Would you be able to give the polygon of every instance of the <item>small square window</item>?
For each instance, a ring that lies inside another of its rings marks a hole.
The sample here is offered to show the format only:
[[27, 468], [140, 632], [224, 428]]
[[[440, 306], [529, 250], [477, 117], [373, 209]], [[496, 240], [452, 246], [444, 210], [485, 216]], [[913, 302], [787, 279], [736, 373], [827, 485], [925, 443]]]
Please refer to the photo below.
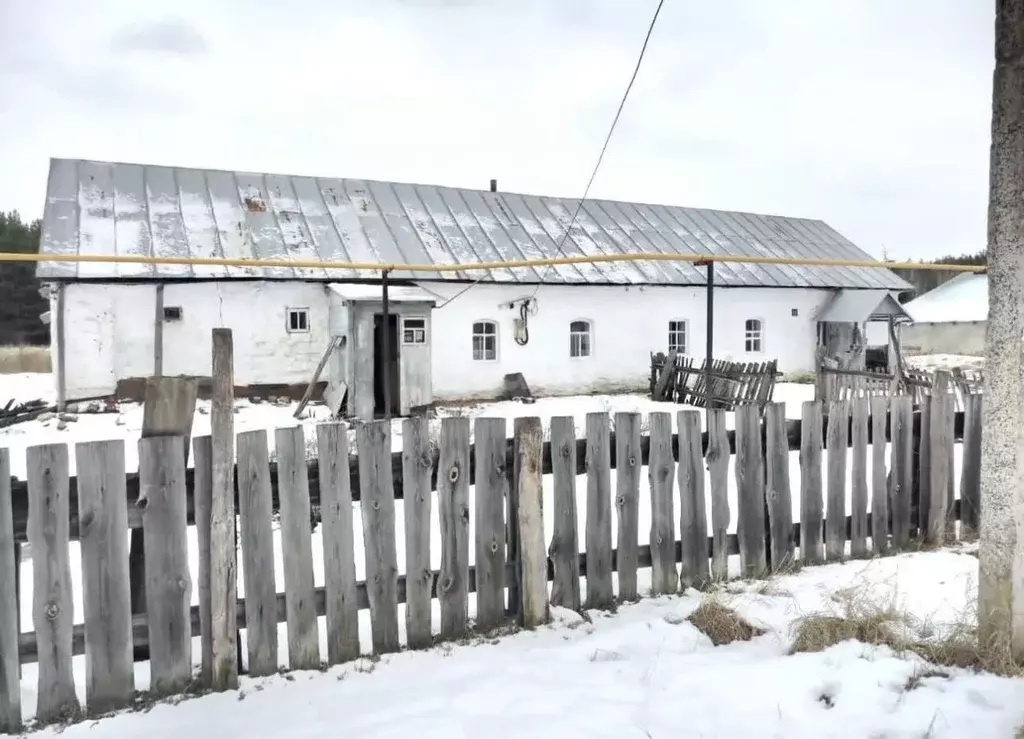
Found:
[[406, 345], [421, 345], [426, 343], [426, 322], [424, 317], [409, 317], [403, 319], [402, 325], [403, 329], [402, 334], [402, 343]]
[[290, 333], [304, 333], [309, 332], [309, 308], [289, 308], [287, 314], [287, 331]]
[[798, 317], [799, 313], [798, 309], [797, 308], [793, 308], [792, 310], [791, 308], [791, 316], [794, 317]]
[[182, 308], [178, 306], [165, 306], [163, 309], [163, 317], [165, 321], [180, 321], [182, 318]]

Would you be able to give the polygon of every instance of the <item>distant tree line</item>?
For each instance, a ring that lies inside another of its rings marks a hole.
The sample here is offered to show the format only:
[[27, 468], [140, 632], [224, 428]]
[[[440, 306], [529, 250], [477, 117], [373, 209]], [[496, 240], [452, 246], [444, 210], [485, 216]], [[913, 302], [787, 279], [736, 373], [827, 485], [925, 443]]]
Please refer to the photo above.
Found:
[[[49, 309], [49, 302], [39, 294], [40, 284], [35, 275], [36, 262], [0, 262], [0, 345], [47, 345], [50, 339], [49, 326], [41, 322], [40, 315]], [[17, 211], [5, 212], [0, 211], [0, 253], [38, 253], [41, 231], [41, 223], [38, 219], [30, 223], [23, 222]]]

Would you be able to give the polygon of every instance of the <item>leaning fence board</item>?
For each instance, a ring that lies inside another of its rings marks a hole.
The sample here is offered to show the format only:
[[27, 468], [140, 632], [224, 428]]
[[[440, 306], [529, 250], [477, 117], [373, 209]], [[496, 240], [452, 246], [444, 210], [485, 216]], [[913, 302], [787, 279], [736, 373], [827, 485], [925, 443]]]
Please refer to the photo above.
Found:
[[552, 540], [548, 551], [553, 565], [554, 575], [551, 591], [551, 604], [577, 611], [581, 608], [579, 550], [576, 493], [576, 454], [575, 419], [571, 416], [559, 416], [550, 419], [554, 515]]
[[888, 537], [890, 509], [889, 505], [885, 455], [887, 443], [886, 436], [886, 427], [888, 408], [888, 397], [879, 395], [871, 398], [870, 405], [872, 424], [872, 451], [871, 528], [872, 548], [875, 553], [881, 555], [886, 554], [888, 550]]
[[20, 731], [22, 722], [20, 695], [21, 691], [19, 672], [20, 667], [18, 646], [19, 626], [18, 591], [19, 579], [17, 575], [20, 564], [15, 556], [16, 548], [14, 537], [9, 450], [0, 448], [0, 733], [15, 734]]
[[[701, 420], [699, 411], [682, 411], [677, 414], [677, 423], [679, 430], [679, 454], [678, 477], [680, 496], [680, 532], [682, 551], [682, 564], [680, 576], [680, 586], [684, 589], [688, 587], [704, 588], [710, 582], [710, 576], [707, 547], [708, 534], [703, 471], [701, 461]], [[666, 530], [671, 533], [672, 529], [670, 524]], [[667, 483], [671, 491], [671, 479]]]
[[525, 420], [516, 430], [517, 441], [516, 478], [519, 487], [518, 506], [518, 529], [520, 534], [521, 582], [521, 609], [523, 627], [532, 629], [546, 622], [549, 616], [547, 584], [547, 558], [544, 544], [542, 452], [543, 442], [542, 426], [539, 418], [532, 417]]
[[[431, 567], [431, 475], [433, 468], [428, 420], [424, 415], [403, 420], [403, 486], [406, 557], [406, 629], [408, 646], [412, 649], [427, 648], [432, 642], [432, 597], [433, 573]], [[351, 628], [358, 648], [357, 622], [353, 621]], [[349, 513], [351, 530], [351, 503]]]
[[847, 482], [846, 469], [849, 409], [848, 401], [832, 401], [829, 405], [829, 411], [827, 429], [827, 494], [825, 544], [826, 556], [829, 561], [841, 560], [844, 556], [846, 537], [846, 486]]
[[850, 553], [852, 557], [863, 557], [868, 555], [867, 539], [868, 535], [868, 481], [867, 450], [869, 431], [869, 406], [867, 397], [857, 397], [852, 402], [852, 458], [850, 503], [851, 515]]
[[469, 531], [469, 446], [470, 428], [469, 419], [464, 416], [442, 419], [438, 471], [438, 492], [441, 541], [441, 566], [437, 588], [441, 620], [441, 635], [448, 638], [460, 637], [466, 633], [468, 625]]
[[248, 673], [254, 677], [272, 675], [278, 670], [278, 641], [273, 531], [272, 526], [272, 495], [269, 471], [268, 439], [266, 430], [260, 429], [241, 433], [237, 436], [237, 477], [240, 525], [240, 543], [246, 608], [245, 619], [247, 634]]
[[892, 533], [894, 547], [904, 547], [910, 542], [911, 528], [913, 471], [913, 413], [912, 398], [908, 396], [900, 396], [892, 399], [890, 421], [892, 428], [890, 487], [890, 506], [892, 513]]
[[97, 714], [129, 706], [134, 696], [132, 622], [128, 560], [127, 517], [127, 501], [125, 477], [125, 452], [123, 440], [77, 443], [76, 454], [82, 571], [82, 593], [84, 612], [87, 672], [86, 681], [86, 702], [91, 713]]
[[[476, 589], [476, 628], [486, 630], [498, 626], [504, 619], [505, 522], [504, 517], [505, 493], [505, 454], [507, 423], [505, 418], [480, 418], [475, 421], [474, 433], [475, 445], [475, 527], [476, 549], [475, 559]], [[469, 477], [467, 468], [465, 478]]]
[[191, 623], [190, 619], [191, 583], [188, 563], [184, 443], [184, 437], [168, 436], [144, 438], [139, 441], [140, 506], [144, 503], [143, 520], [145, 554], [146, 600], [151, 676], [151, 692], [161, 696], [177, 694], [187, 687], [191, 679]]
[[807, 565], [819, 564], [824, 561], [824, 555], [822, 534], [823, 524], [822, 453], [822, 404], [818, 401], [805, 401], [802, 406], [801, 446], [799, 455], [801, 471], [801, 532], [800, 551], [801, 563]]
[[930, 431], [928, 436], [930, 447], [930, 464], [929, 468], [931, 496], [926, 528], [923, 537], [924, 544], [932, 546], [942, 546], [946, 539], [947, 489], [952, 478], [952, 471], [947, 446], [952, 446], [954, 400], [953, 396], [947, 393], [931, 395]]
[[395, 531], [395, 512], [393, 482], [391, 470], [391, 437], [389, 421], [376, 421], [359, 425], [356, 435], [361, 494], [361, 512], [365, 550], [367, 594], [370, 611], [373, 650], [378, 653], [399, 651], [398, 606], [398, 573]]
[[771, 403], [766, 406], [766, 495], [769, 521], [771, 566], [773, 573], [788, 571], [794, 565], [795, 545], [793, 538], [792, 501], [789, 474], [789, 455], [786, 431], [785, 404]]
[[964, 397], [965, 406], [960, 494], [961, 538], [970, 541], [977, 538], [980, 526], [980, 483], [981, 461], [981, 425], [983, 396], [979, 394], [971, 394]]
[[318, 669], [320, 663], [318, 630], [310, 523], [311, 515], [305, 460], [304, 432], [301, 426], [276, 429], [275, 433], [281, 518], [280, 526], [287, 619], [288, 664], [291, 669]]
[[738, 406], [735, 416], [736, 434], [736, 459], [735, 464], [738, 514], [737, 529], [740, 553], [740, 565], [743, 578], [755, 578], [763, 576], [766, 570], [765, 523], [765, 488], [761, 441], [759, 408], [756, 404], [746, 403]]
[[706, 456], [710, 484], [712, 540], [711, 575], [716, 582], [726, 580], [728, 576], [728, 559], [729, 555], [728, 534], [731, 514], [728, 493], [728, 475], [730, 448], [726, 423], [726, 411], [719, 409], [708, 411], [708, 440]]
[[616, 473], [616, 488], [615, 505], [618, 520], [617, 553], [618, 597], [623, 600], [634, 600], [638, 597], [637, 576], [639, 557], [639, 489], [641, 469], [641, 453], [640, 414], [633, 412], [615, 413]]
[[610, 440], [609, 417], [607, 413], [597, 412], [586, 415], [587, 473], [586, 544], [586, 602], [588, 608], [598, 608], [610, 605], [613, 601], [611, 515]]
[[[650, 427], [650, 454], [648, 471], [651, 503], [650, 547], [652, 562], [652, 591], [654, 595], [674, 593], [677, 589], [678, 575], [675, 563], [675, 525], [673, 504], [675, 463], [672, 450], [672, 431], [671, 414], [663, 412], [652, 412], [649, 417]], [[707, 559], [707, 544], [706, 519], [702, 516], [704, 527], [701, 555], [706, 569]], [[700, 456], [699, 436], [694, 466], [703, 482], [703, 472]]]
[[193, 438], [194, 463], [193, 492], [195, 522], [198, 552], [198, 567], [196, 588], [198, 592], [201, 652], [201, 684], [208, 685], [212, 679], [213, 663], [213, 640], [212, 617], [211, 564], [212, 448], [212, 437], [208, 435]]

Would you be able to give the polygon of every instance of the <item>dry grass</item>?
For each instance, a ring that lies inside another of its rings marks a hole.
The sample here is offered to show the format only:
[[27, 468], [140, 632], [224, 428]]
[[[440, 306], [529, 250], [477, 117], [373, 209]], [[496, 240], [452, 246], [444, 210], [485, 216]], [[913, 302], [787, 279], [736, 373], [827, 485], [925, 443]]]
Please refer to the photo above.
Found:
[[692, 625], [707, 636], [715, 646], [730, 644], [739, 641], [747, 641], [765, 632], [752, 625], [732, 609], [724, 605], [713, 597], [705, 597], [700, 605], [687, 619]]
[[52, 372], [49, 347], [31, 346], [0, 346], [0, 374], [33, 373], [48, 373]]

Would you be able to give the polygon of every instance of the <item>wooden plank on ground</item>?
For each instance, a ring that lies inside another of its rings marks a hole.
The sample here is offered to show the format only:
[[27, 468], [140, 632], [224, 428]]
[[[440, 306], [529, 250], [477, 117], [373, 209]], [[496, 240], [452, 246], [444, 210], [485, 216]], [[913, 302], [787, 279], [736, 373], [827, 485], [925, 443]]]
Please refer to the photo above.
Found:
[[983, 396], [979, 394], [968, 394], [965, 398], [965, 409], [960, 493], [961, 507], [961, 538], [966, 541], [976, 540], [980, 529], [980, 492], [982, 413]]
[[947, 447], [953, 444], [953, 425], [954, 399], [951, 394], [945, 392], [931, 395], [931, 426], [929, 437], [931, 448], [929, 472], [932, 492], [927, 527], [924, 537], [925, 545], [942, 546], [946, 543], [946, 525], [948, 502], [946, 490], [950, 483], [953, 472]]
[[151, 675], [150, 690], [154, 695], [163, 696], [178, 694], [187, 688], [191, 680], [191, 625], [190, 616], [191, 586], [188, 559], [185, 478], [184, 438], [175, 435], [139, 439], [140, 505], [144, 505], [143, 519], [146, 585], [145, 589]]
[[639, 489], [641, 470], [641, 415], [634, 412], [621, 412], [615, 414], [614, 422], [616, 450], [616, 490], [615, 503], [618, 524], [617, 551], [618, 597], [622, 600], [634, 600], [638, 598], [637, 576], [639, 556]]
[[709, 473], [712, 532], [711, 576], [714, 581], [725, 581], [728, 577], [728, 533], [731, 515], [728, 493], [728, 470], [731, 453], [726, 424], [726, 411], [719, 409], [708, 411], [708, 440], [706, 458]]
[[211, 539], [212, 471], [212, 438], [208, 435], [193, 438], [194, 464], [193, 492], [195, 524], [197, 536], [198, 558], [197, 588], [198, 594], [201, 636], [201, 683], [208, 686], [212, 678], [213, 660], [213, 647], [210, 537]]
[[852, 400], [852, 458], [850, 503], [851, 509], [851, 542], [850, 553], [852, 557], [864, 557], [868, 555], [868, 469], [869, 401], [865, 395]]
[[442, 420], [438, 469], [438, 492], [441, 541], [441, 565], [437, 589], [440, 608], [442, 638], [456, 638], [464, 635], [468, 628], [469, 526], [469, 448], [470, 426], [468, 417], [451, 417]]
[[[254, 677], [271, 675], [278, 671], [278, 637], [276, 600], [275, 561], [272, 522], [272, 495], [269, 471], [269, 449], [266, 429], [242, 432], [237, 436], [238, 459], [237, 480], [239, 501], [240, 535], [246, 620], [248, 673]], [[199, 461], [199, 450], [197, 445], [197, 465]]]
[[280, 504], [280, 525], [287, 618], [288, 663], [291, 669], [307, 670], [320, 669], [319, 638], [315, 594], [311, 533], [311, 513], [305, 459], [305, 442], [302, 426], [275, 429], [275, 436]]
[[[506, 495], [505, 453], [507, 433], [507, 421], [503, 418], [477, 418], [474, 429], [475, 453], [475, 527], [476, 549], [475, 557], [476, 613], [476, 626], [478, 630], [488, 630], [498, 626], [505, 620], [504, 606], [505, 570], [506, 557], [504, 508]], [[467, 480], [469, 476], [467, 468], [465, 476]]]
[[577, 611], [581, 609], [580, 584], [579, 548], [576, 494], [576, 456], [575, 419], [571, 416], [559, 416], [550, 419], [554, 515], [552, 540], [549, 549], [549, 556], [552, 561], [554, 572], [551, 594], [551, 604]]
[[[692, 587], [703, 589], [709, 584], [711, 577], [709, 566], [707, 541], [708, 536], [703, 465], [701, 461], [701, 415], [699, 411], [681, 411], [676, 415], [679, 432], [679, 452], [678, 479], [680, 495], [680, 533], [682, 552], [682, 564], [680, 572], [680, 588]], [[666, 533], [671, 534], [674, 527], [666, 526]], [[671, 491], [671, 479], [667, 485]], [[665, 554], [671, 551], [666, 547]]]
[[586, 415], [587, 467], [586, 553], [586, 603], [588, 608], [599, 608], [611, 605], [614, 599], [612, 569], [610, 446], [609, 415], [602, 411]]
[[834, 401], [829, 404], [829, 411], [827, 431], [827, 496], [825, 542], [826, 556], [829, 561], [838, 561], [844, 559], [846, 536], [846, 514], [847, 452], [850, 411], [848, 401]]
[[795, 543], [793, 535], [792, 499], [789, 472], [789, 454], [786, 430], [785, 403], [768, 403], [765, 407], [766, 445], [766, 493], [770, 535], [771, 568], [774, 573], [788, 572], [795, 565]]
[[737, 532], [739, 541], [741, 574], [746, 578], [758, 578], [763, 576], [767, 568], [765, 538], [765, 489], [760, 427], [760, 414], [756, 404], [746, 403], [738, 406], [735, 414], [736, 434], [736, 458], [735, 465], [738, 512]]
[[821, 564], [824, 560], [824, 554], [822, 534], [823, 525], [824, 503], [822, 483], [822, 409], [823, 405], [821, 401], [805, 401], [802, 406], [801, 447], [800, 452], [801, 480], [801, 529], [800, 552], [801, 563], [807, 565]]
[[877, 395], [871, 398], [870, 409], [872, 422], [871, 515], [871, 527], [872, 549], [875, 554], [882, 555], [888, 553], [889, 507], [886, 462], [886, 450], [887, 442], [886, 431], [888, 408], [888, 398], [884, 395]]
[[76, 465], [82, 571], [82, 592], [84, 612], [86, 663], [86, 700], [90, 713], [97, 714], [128, 707], [134, 699], [134, 678], [131, 605], [128, 559], [127, 508], [124, 440], [111, 440], [76, 444]]
[[5, 448], [0, 448], [0, 734], [18, 734], [22, 725], [20, 670], [18, 643], [19, 627], [19, 583], [18, 570], [20, 563], [15, 555], [17, 545], [14, 536], [10, 465], [10, 452]]
[[520, 549], [522, 580], [522, 601], [520, 610], [524, 628], [532, 629], [548, 621], [549, 613], [547, 594], [547, 560], [544, 542], [542, 464], [543, 431], [540, 419], [531, 417], [524, 420], [517, 430], [516, 480], [519, 486], [518, 507], [518, 526], [520, 534]]
[[433, 468], [428, 420], [424, 415], [403, 420], [403, 484], [406, 562], [406, 624], [407, 642], [410, 649], [428, 648], [432, 643], [432, 599], [433, 573], [431, 565], [431, 476]]
[[[675, 593], [677, 589], [678, 577], [675, 561], [675, 524], [673, 500], [674, 496], [675, 463], [672, 450], [672, 416], [665, 412], [652, 412], [649, 417], [650, 423], [649, 483], [651, 500], [651, 511], [650, 544], [652, 563], [652, 591], [654, 595]], [[697, 457], [693, 465], [703, 483], [703, 469], [701, 461], [700, 440], [698, 436]], [[707, 564], [706, 521], [701, 553], [704, 563]], [[699, 412], [694, 412], [699, 425]]]
[[398, 623], [398, 576], [393, 479], [391, 469], [391, 437], [390, 422], [385, 420], [366, 423], [357, 427], [357, 454], [360, 476], [362, 520], [365, 550], [367, 594], [370, 611], [373, 649], [377, 653], [394, 652], [400, 649]]
[[910, 543], [911, 533], [912, 494], [913, 476], [913, 399], [909, 396], [903, 395], [891, 399], [890, 423], [892, 432], [890, 486], [890, 508], [892, 512], [892, 529], [893, 545], [898, 548], [906, 547]]

